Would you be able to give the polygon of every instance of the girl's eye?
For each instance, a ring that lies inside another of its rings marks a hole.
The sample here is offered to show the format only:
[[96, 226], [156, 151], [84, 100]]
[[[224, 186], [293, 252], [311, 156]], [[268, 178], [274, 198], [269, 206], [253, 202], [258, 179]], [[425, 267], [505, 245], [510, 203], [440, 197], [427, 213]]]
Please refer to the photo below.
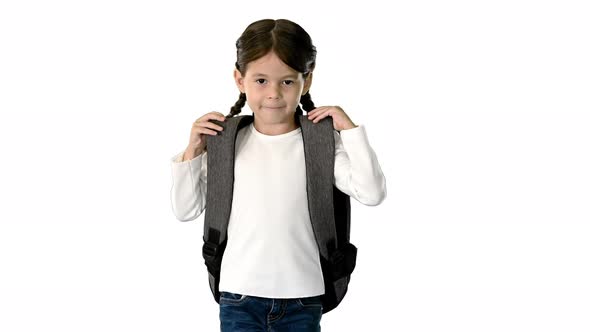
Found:
[[260, 78], [262, 79], [257, 79], [256, 82], [260, 84], [262, 84], [267, 80]]
[[287, 85], [289, 85], [293, 84], [293, 81], [292, 80], [286, 80], [283, 82]]

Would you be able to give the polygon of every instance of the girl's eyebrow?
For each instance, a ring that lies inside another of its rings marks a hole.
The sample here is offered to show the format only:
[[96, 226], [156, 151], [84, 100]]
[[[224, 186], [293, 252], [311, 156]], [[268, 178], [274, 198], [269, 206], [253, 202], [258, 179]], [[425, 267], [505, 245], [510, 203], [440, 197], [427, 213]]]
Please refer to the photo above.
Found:
[[[298, 76], [295, 74], [287, 74], [289, 75], [284, 75], [282, 78], [282, 79], [287, 78], [295, 78]], [[267, 75], [262, 73], [254, 73], [253, 76], [256, 77], [267, 77]]]

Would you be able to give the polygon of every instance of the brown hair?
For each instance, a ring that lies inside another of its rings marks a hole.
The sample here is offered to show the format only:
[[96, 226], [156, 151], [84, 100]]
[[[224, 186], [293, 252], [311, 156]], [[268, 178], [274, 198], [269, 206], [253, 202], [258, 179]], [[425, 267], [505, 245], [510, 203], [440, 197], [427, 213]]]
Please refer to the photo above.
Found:
[[[237, 54], [237, 60], [235, 64], [236, 69], [243, 75], [245, 75], [248, 63], [257, 60], [272, 51], [276, 53], [281, 60], [290, 67], [303, 74], [303, 78], [307, 79], [315, 67], [316, 54], [316, 50], [308, 33], [299, 25], [291, 21], [284, 19], [264, 19], [252, 23], [248, 26], [236, 42]], [[246, 102], [246, 93], [240, 93], [239, 98], [226, 117], [229, 118], [239, 114]], [[304, 110], [308, 112], [314, 109], [315, 106], [308, 91], [305, 95], [302, 95], [300, 101]], [[304, 114], [299, 106], [297, 106], [295, 115]]]

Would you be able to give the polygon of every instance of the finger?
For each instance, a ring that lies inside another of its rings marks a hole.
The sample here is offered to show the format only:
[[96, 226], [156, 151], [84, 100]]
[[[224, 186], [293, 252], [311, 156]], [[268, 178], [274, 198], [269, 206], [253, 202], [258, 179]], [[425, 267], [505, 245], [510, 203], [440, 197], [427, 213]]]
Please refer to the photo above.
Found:
[[319, 112], [314, 114], [312, 118], [312, 120], [316, 123], [320, 120], [326, 116], [329, 111], [330, 110], [320, 110]]
[[193, 125], [193, 126], [197, 127], [201, 127], [218, 128], [223, 128], [218, 125], [206, 119], [201, 119], [199, 120], [194, 122]]
[[219, 112], [217, 112], [213, 113], [217, 115], [217, 117], [215, 117], [221, 121], [224, 121], [225, 119], [225, 115]]
[[320, 106], [322, 107], [317, 107], [311, 111], [309, 112], [308, 113], [308, 114], [312, 114], [312, 113], [314, 114], [318, 112], [320, 110], [321, 110], [325, 108], [325, 106]]
[[308, 113], [308, 118], [313, 119], [313, 117], [314, 117], [326, 110], [329, 107], [327, 106], [320, 106], [322, 107], [318, 107], [313, 110], [309, 112]]
[[215, 124], [211, 122], [206, 122], [204, 125], [209, 128], [214, 129], [218, 131], [223, 131], [223, 127]]
[[195, 121], [195, 123], [198, 122], [208, 121], [214, 119], [222, 121], [226, 120], [222, 113], [216, 112], [211, 112], [202, 116]]
[[211, 112], [207, 114], [207, 120], [211, 120], [215, 119], [216, 120], [223, 121], [225, 120], [225, 116], [219, 112]]
[[315, 118], [314, 118], [313, 122], [316, 123], [323, 119], [324, 118], [329, 117], [327, 116], [331, 116], [331, 112], [330, 111], [326, 111], [324, 112], [319, 116]]
[[216, 131], [204, 128], [200, 128], [200, 129], [196, 131], [201, 134], [215, 135], [219, 134]]
[[203, 128], [217, 129], [216, 130], [220, 131], [224, 130], [222, 129], [224, 128], [214, 123], [207, 121], [203, 121], [205, 122], [197, 122], [196, 121], [195, 126]]

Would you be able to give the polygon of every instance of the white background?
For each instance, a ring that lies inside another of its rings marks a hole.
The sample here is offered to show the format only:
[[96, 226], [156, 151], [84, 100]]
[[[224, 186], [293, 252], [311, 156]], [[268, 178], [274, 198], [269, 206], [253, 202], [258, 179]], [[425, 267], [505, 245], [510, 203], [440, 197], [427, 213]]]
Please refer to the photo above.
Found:
[[369, 208], [353, 200], [353, 241], [360, 252], [348, 295], [338, 309], [321, 318], [324, 331], [589, 331], [590, 293], [590, 117], [589, 12], [582, 1], [421, 1], [391, 2], [363, 1], [353, 5], [324, 1], [215, 2], [118, 0], [114, 1], [3, 1], [0, 7], [0, 139], [2, 151], [0, 230], [0, 331], [218, 331], [218, 308], [210, 294], [201, 253], [203, 216], [186, 224], [173, 218], [170, 201], [171, 176], [170, 158], [185, 148], [193, 121], [213, 109], [227, 114], [239, 95], [232, 78], [236, 40], [249, 23], [262, 18], [289, 18], [310, 32], [319, 54], [311, 92], [316, 105], [340, 105], [356, 124], [364, 124], [387, 180], [388, 196], [381, 205]]

